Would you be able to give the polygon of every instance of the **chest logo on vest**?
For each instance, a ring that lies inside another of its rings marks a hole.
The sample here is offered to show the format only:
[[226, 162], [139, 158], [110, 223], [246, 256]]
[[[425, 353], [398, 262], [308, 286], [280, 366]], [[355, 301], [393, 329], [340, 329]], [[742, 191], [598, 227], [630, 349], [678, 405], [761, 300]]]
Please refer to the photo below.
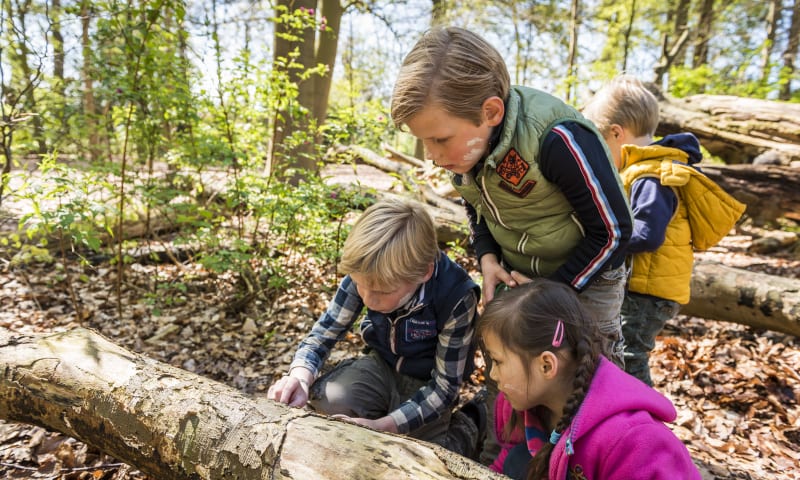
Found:
[[536, 182], [532, 180], [527, 180], [520, 186], [523, 178], [530, 168], [530, 165], [520, 156], [516, 150], [512, 148], [497, 166], [495, 171], [504, 180], [499, 183], [499, 187], [517, 196], [522, 197], [527, 196], [534, 187]]

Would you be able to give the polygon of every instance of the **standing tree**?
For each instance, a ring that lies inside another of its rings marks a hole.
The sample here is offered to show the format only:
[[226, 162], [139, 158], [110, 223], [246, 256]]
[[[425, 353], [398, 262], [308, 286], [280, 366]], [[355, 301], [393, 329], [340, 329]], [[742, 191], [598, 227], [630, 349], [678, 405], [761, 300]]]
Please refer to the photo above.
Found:
[[761, 55], [761, 81], [762, 85], [766, 85], [769, 79], [771, 67], [771, 58], [776, 38], [776, 33], [780, 16], [780, 4], [781, 0], [769, 0], [768, 4], [768, 8], [766, 16], [766, 35], [762, 46]]
[[43, 74], [43, 55], [39, 55], [35, 67], [30, 65], [34, 42], [26, 30], [26, 20], [31, 8], [31, 1], [21, 3], [3, 0], [0, 12], [0, 30], [2, 34], [0, 46], [0, 150], [3, 157], [3, 163], [0, 172], [0, 202], [1, 202], [13, 161], [13, 144], [15, 133], [23, 128], [29, 120], [34, 128], [29, 138], [37, 141], [40, 150], [45, 148], [42, 135], [41, 120], [35, 113], [36, 102], [34, 94], [41, 82]]
[[792, 6], [792, 15], [788, 35], [788, 40], [786, 48], [783, 53], [783, 67], [781, 71], [780, 80], [781, 87], [780, 91], [779, 98], [786, 101], [790, 100], [792, 96], [791, 81], [795, 75], [795, 69], [794, 62], [798, 54], [798, 49], [800, 46], [800, 0], [794, 0]]
[[696, 69], [700, 67], [708, 64], [709, 58], [709, 45], [711, 40], [715, 13], [714, 6], [714, 0], [702, 0], [700, 8], [698, 23], [694, 44], [694, 50], [692, 60], [692, 68]]
[[[318, 20], [316, 15], [318, 2], [314, 0], [278, 0], [276, 6], [273, 61], [273, 69], [286, 78], [287, 83], [295, 87], [296, 91], [287, 95], [281, 108], [276, 111], [273, 127], [269, 169], [270, 173], [283, 175], [290, 168], [313, 172], [318, 171], [314, 148], [316, 137], [313, 131], [323, 122], [327, 112], [328, 97], [336, 56], [339, 30], [344, 9], [337, 0], [320, 0], [322, 15]], [[288, 176], [291, 183], [297, 183], [302, 176], [297, 171]]]
[[580, 19], [580, 0], [571, 0], [570, 17], [570, 29], [567, 60], [567, 80], [565, 101], [569, 102], [572, 101], [575, 88], [577, 72], [579, 28], [581, 24]]
[[655, 77], [654, 84], [661, 86], [664, 77], [667, 73], [672, 65], [677, 64], [682, 64], [685, 53], [685, 47], [690, 35], [690, 30], [688, 24], [689, 12], [691, 0], [678, 0], [677, 3], [670, 3], [670, 7], [665, 24], [670, 30], [665, 30], [662, 37], [661, 56], [655, 68]]
[[101, 151], [101, 138], [98, 126], [98, 113], [94, 91], [94, 78], [95, 74], [92, 59], [92, 52], [93, 46], [91, 40], [92, 14], [93, 10], [91, 0], [80, 0], [81, 39], [82, 61], [81, 76], [83, 81], [82, 100], [82, 114], [81, 118], [87, 135], [89, 159], [94, 163], [99, 159]]

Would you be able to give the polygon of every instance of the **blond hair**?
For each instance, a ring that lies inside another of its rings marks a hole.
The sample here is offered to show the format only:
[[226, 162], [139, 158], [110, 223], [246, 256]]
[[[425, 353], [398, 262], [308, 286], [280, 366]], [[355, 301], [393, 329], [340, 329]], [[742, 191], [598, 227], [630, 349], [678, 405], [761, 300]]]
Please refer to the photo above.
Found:
[[481, 123], [483, 102], [494, 95], [506, 101], [510, 88], [510, 79], [507, 67], [500, 53], [480, 36], [463, 28], [453, 27], [434, 27], [423, 35], [404, 59], [394, 89], [391, 105], [391, 117], [399, 129], [412, 117], [428, 106], [436, 105], [450, 115], [470, 121], [477, 125]]
[[439, 254], [436, 230], [432, 218], [421, 204], [405, 200], [387, 199], [378, 202], [367, 208], [353, 226], [344, 244], [342, 257], [339, 266], [340, 272], [344, 274], [358, 273], [366, 276], [374, 287], [385, 288], [396, 288], [399, 283], [414, 283], [425, 277], [433, 263], [437, 261]]
[[659, 119], [659, 109], [658, 102], [654, 94], [647, 89], [639, 79], [631, 75], [619, 75], [613, 79], [599, 90], [587, 103], [582, 112], [584, 116], [593, 122], [604, 136], [609, 133], [612, 125], [616, 124], [630, 131], [635, 136], [654, 135]]

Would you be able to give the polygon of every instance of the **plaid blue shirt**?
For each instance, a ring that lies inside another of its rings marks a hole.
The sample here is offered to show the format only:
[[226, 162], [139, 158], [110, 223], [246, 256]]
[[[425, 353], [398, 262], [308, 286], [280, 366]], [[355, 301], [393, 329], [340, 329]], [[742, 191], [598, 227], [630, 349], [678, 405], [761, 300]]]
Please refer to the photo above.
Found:
[[[470, 290], [463, 298], [457, 302], [439, 335], [436, 350], [436, 365], [429, 382], [396, 409], [388, 413], [396, 423], [399, 433], [408, 433], [437, 418], [454, 404], [457, 399], [471, 351], [474, 328], [473, 322], [477, 309], [477, 296], [474, 290]], [[315, 324], [310, 334], [300, 344], [289, 369], [301, 366], [310, 370], [316, 376], [336, 343], [352, 328], [364, 309], [364, 304], [357, 292], [356, 287], [348, 275], [343, 279], [326, 311]], [[407, 304], [391, 314], [401, 316], [424, 306], [425, 298], [424, 284]]]

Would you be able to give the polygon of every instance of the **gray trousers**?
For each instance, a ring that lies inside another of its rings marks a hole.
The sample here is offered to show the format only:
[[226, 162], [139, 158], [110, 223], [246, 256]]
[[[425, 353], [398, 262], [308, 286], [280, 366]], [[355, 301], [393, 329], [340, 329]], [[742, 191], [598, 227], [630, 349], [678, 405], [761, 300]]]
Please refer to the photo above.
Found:
[[[311, 388], [309, 403], [316, 411], [330, 415], [341, 414], [353, 417], [375, 419], [385, 416], [407, 400], [429, 382], [396, 372], [375, 350], [367, 354], [353, 359], [345, 360], [336, 365], [332, 370], [315, 381]], [[433, 443], [470, 458], [475, 454], [478, 438], [478, 427], [465, 415], [458, 411], [452, 412], [448, 409], [438, 418], [407, 434], [411, 437]]]
[[600, 330], [605, 336], [602, 348], [603, 354], [620, 367], [624, 367], [623, 351], [624, 347], [623, 334], [620, 314], [625, 296], [627, 277], [627, 267], [623, 265], [615, 269], [604, 271], [589, 287], [579, 294], [578, 298], [586, 309], [594, 314]]
[[673, 301], [633, 293], [629, 293], [625, 298], [622, 308], [622, 329], [625, 340], [624, 356], [626, 372], [638, 378], [649, 385], [653, 385], [650, 373], [649, 362], [649, 355], [655, 345], [655, 339], [666, 323], [678, 313], [680, 305]]

